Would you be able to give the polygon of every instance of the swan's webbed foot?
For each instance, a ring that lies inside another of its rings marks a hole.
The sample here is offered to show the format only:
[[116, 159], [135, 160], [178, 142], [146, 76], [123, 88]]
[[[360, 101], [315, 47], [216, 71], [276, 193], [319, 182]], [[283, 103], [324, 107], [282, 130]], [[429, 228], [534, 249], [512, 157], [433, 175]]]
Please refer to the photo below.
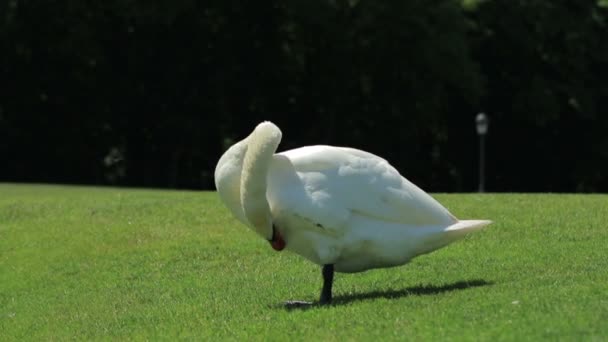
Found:
[[286, 301], [284, 304], [286, 309], [303, 309], [312, 307], [315, 304], [311, 302], [294, 300], [292, 301]]

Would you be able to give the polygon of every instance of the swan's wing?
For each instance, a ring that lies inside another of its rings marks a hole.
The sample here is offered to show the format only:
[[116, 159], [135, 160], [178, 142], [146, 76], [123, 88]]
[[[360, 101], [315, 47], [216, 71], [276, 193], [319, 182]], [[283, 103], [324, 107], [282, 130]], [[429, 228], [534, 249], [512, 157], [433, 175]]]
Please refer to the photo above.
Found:
[[281, 153], [276, 156], [277, 172], [270, 175], [269, 182], [275, 183], [273, 196], [283, 210], [315, 222], [329, 229], [340, 229], [347, 221], [351, 215], [359, 215], [377, 220], [397, 223], [411, 226], [450, 225], [458, 221], [448, 211], [429, 195], [403, 177], [385, 160], [373, 154], [356, 149], [327, 146], [309, 146]]

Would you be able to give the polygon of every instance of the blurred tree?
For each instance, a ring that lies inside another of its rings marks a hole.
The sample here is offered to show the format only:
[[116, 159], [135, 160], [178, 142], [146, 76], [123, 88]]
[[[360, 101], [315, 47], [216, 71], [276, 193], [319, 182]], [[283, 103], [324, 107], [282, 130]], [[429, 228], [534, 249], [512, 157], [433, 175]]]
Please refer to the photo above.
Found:
[[285, 30], [287, 37], [284, 47], [294, 79], [290, 98], [295, 115], [290, 118], [287, 127], [300, 127], [293, 130], [293, 138], [306, 143], [327, 143], [356, 146], [383, 155], [408, 176], [428, 189], [446, 189], [446, 184], [455, 184], [452, 162], [440, 153], [454, 137], [449, 137], [448, 117], [475, 109], [482, 92], [482, 82], [476, 63], [469, 57], [467, 42], [467, 23], [460, 7], [453, 1], [313, 1], [291, 0]]
[[[11, 132], [2, 138], [10, 165], [2, 170], [2, 179], [17, 181], [82, 182], [104, 183], [104, 173], [111, 173], [111, 183], [138, 186], [212, 187], [211, 172], [221, 148], [221, 140], [242, 114], [264, 111], [267, 100], [281, 85], [272, 78], [281, 73], [272, 69], [281, 52], [277, 37], [276, 8], [272, 3], [262, 5], [241, 1], [209, 1], [204, 4], [194, 1], [162, 1], [151, 3], [143, 1], [65, 2], [45, 1], [31, 2], [13, 0], [0, 32], [2, 38], [2, 86], [8, 90], [1, 99], [2, 126]], [[112, 170], [119, 161], [124, 172], [116, 173]]]
[[492, 120], [488, 144], [488, 190], [607, 191], [608, 120], [600, 111], [607, 105], [607, 8], [605, 1], [479, 0], [386, 0], [293, 0], [258, 3], [241, 0], [79, 1], [11, 0], [0, 3], [0, 149], [5, 161], [0, 169], [0, 181], [60, 182], [196, 188], [212, 188], [214, 165], [226, 146], [250, 132], [255, 123], [270, 118], [286, 131], [281, 149], [320, 143], [355, 146], [384, 156], [413, 181], [430, 191], [459, 191], [476, 189], [477, 157], [473, 118], [480, 109], [489, 113]]
[[491, 1], [483, 2], [472, 15], [477, 24], [475, 54], [488, 81], [484, 107], [492, 116], [490, 171], [495, 180], [488, 180], [493, 190], [506, 191], [597, 191], [606, 187], [608, 137], [602, 133], [608, 126], [608, 118], [600, 112], [608, 98], [608, 86], [604, 80], [608, 78], [608, 12], [593, 1]]

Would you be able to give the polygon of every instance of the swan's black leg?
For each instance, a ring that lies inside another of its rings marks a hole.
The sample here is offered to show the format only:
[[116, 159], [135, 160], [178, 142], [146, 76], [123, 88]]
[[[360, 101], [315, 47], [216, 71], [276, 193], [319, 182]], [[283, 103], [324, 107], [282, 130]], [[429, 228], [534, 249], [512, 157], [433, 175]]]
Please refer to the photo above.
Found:
[[323, 265], [322, 273], [323, 277], [323, 286], [320, 297], [320, 304], [323, 305], [331, 304], [332, 300], [332, 289], [334, 273], [334, 264]]
[[[322, 271], [323, 281], [323, 286], [319, 302], [320, 305], [327, 305], [331, 304], [332, 300], [332, 289], [334, 273], [334, 264], [323, 265]], [[284, 303], [288, 309], [303, 308], [312, 307], [313, 303], [301, 301], [288, 301]]]

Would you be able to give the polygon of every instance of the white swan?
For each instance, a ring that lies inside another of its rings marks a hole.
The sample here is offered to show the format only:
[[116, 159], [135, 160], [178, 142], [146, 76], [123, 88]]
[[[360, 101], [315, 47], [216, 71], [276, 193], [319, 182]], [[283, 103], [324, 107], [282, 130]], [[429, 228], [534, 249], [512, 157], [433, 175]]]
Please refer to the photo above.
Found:
[[373, 154], [356, 149], [330, 146], [308, 146], [275, 154], [282, 135], [280, 129], [271, 122], [263, 122], [246, 138], [232, 146], [222, 155], [215, 169], [215, 182], [220, 198], [236, 218], [270, 242], [275, 251], [286, 248], [322, 266], [324, 283], [320, 299], [321, 304], [331, 303], [334, 270], [340, 272], [358, 272], [373, 268], [390, 267], [405, 264], [415, 256], [438, 249], [492, 222], [487, 220], [459, 220], [429, 195], [403, 177], [385, 160]]

